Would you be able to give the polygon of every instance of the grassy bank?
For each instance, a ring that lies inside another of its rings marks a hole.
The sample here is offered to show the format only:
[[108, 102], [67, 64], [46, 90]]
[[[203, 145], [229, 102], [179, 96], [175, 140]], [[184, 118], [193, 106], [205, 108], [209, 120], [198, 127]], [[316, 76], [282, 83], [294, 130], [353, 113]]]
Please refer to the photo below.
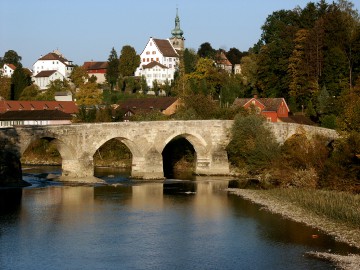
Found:
[[281, 200], [291, 203], [316, 214], [327, 218], [336, 222], [342, 222], [350, 226], [360, 228], [360, 195], [356, 195], [344, 192], [328, 191], [324, 190], [304, 189], [293, 189], [273, 189], [267, 191], [269, 195]]

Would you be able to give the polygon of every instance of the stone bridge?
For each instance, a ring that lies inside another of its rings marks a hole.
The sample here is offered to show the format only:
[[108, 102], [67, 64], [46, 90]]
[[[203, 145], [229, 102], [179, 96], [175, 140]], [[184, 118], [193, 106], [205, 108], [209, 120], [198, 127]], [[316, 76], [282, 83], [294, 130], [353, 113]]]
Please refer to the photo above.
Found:
[[[0, 130], [0, 131], [8, 135], [16, 146], [20, 157], [32, 142], [41, 138], [45, 138], [55, 144], [62, 158], [62, 179], [68, 181], [83, 181], [88, 182], [95, 181], [93, 157], [95, 153], [103, 144], [112, 139], [116, 139], [126, 145], [132, 154], [132, 160], [131, 177], [145, 179], [164, 179], [162, 153], [167, 144], [174, 139], [181, 137], [189, 141], [195, 150], [196, 163], [195, 172], [200, 175], [226, 175], [230, 173], [226, 147], [230, 140], [230, 132], [233, 121], [227, 120], [201, 120], [197, 121], [164, 121], [142, 122], [130, 122], [78, 124], [50, 126], [24, 126]], [[280, 143], [303, 129], [309, 136], [320, 134], [332, 139], [338, 136], [333, 130], [301, 125], [281, 123], [267, 123]]]

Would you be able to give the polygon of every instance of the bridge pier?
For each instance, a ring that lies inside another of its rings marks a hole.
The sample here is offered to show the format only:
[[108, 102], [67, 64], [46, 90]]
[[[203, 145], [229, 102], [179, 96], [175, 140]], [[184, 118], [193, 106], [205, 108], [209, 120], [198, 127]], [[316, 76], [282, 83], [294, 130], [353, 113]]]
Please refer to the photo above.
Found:
[[164, 179], [163, 166], [162, 155], [160, 154], [156, 151], [149, 151], [149, 153], [143, 157], [133, 157], [132, 164], [132, 169], [131, 176], [132, 178], [148, 180], [153, 179]]
[[98, 178], [94, 177], [94, 166], [93, 159], [88, 158], [90, 159], [67, 159], [62, 161], [62, 175], [59, 180], [66, 182], [89, 183], [104, 183], [104, 181]]
[[199, 175], [228, 175], [230, 172], [228, 160], [227, 153], [225, 149], [216, 149], [218, 150], [212, 152], [208, 157], [199, 157], [197, 158], [196, 169], [195, 173]]

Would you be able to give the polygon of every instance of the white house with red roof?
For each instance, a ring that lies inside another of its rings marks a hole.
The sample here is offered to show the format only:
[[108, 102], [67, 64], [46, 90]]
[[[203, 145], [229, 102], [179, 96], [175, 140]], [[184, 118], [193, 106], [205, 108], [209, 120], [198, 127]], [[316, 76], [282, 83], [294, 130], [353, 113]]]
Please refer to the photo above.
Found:
[[42, 56], [34, 63], [33, 68], [33, 78], [35, 83], [42, 89], [46, 89], [49, 82], [58, 79], [62, 79], [66, 78], [67, 79], [70, 75], [74, 67], [72, 61], [66, 59], [58, 50], [53, 50], [55, 51], [49, 53], [44, 56]]
[[166, 80], [171, 81], [174, 79], [174, 74], [177, 69], [179, 61], [179, 56], [175, 49], [171, 44], [170, 40], [166, 39], [156, 39], [151, 37], [148, 42], [143, 51], [140, 55], [141, 61], [140, 65], [135, 72], [135, 76], [143, 76], [146, 78], [147, 84], [151, 89], [155, 80], [156, 80], [158, 84], [164, 84]]
[[1, 67], [1, 72], [3, 76], [8, 77], [10, 78], [14, 72], [16, 68], [16, 66], [12, 64], [4, 64], [2, 68]]
[[175, 23], [175, 27], [172, 31], [172, 37], [168, 39], [158, 39], [150, 37], [150, 38], [142, 53], [140, 54], [141, 62], [135, 73], [135, 76], [143, 76], [146, 78], [147, 84], [151, 89], [155, 80], [156, 80], [159, 85], [163, 84], [167, 81], [171, 82], [174, 78], [175, 71], [177, 70], [179, 63], [179, 51], [184, 50], [184, 43], [183, 32], [180, 28], [180, 20], [178, 14], [176, 14]]

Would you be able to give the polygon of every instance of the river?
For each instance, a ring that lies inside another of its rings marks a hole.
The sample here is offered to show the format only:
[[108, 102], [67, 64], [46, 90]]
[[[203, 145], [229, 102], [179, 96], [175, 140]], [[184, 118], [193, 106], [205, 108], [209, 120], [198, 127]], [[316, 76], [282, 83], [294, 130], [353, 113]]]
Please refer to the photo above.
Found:
[[24, 179], [33, 186], [17, 190], [0, 190], [0, 269], [146, 269], [336, 269], [330, 263], [303, 256], [308, 251], [330, 251], [342, 254], [356, 251], [352, 248], [340, 243], [312, 228], [287, 220], [263, 210], [257, 206], [225, 191], [229, 181], [224, 178], [196, 178], [188, 181], [170, 180], [163, 182], [143, 182], [129, 180], [127, 172], [111, 171], [104, 169], [96, 171], [96, 175], [106, 180], [110, 184], [106, 186], [67, 186], [57, 182], [42, 179], [43, 173], [59, 173], [60, 169], [56, 167], [44, 167], [25, 170]]

